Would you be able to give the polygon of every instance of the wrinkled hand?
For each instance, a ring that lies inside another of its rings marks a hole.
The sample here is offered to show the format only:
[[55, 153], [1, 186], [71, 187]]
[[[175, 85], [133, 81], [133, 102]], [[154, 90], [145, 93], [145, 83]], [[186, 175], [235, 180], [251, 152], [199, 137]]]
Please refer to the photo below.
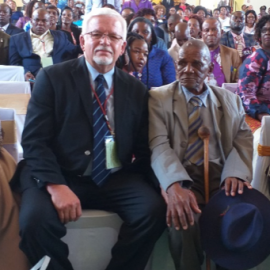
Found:
[[171, 221], [177, 230], [181, 229], [180, 228], [180, 224], [185, 231], [189, 225], [193, 226], [194, 222], [194, 213], [202, 213], [198, 206], [196, 199], [194, 195], [190, 190], [182, 188], [178, 183], [174, 183], [167, 189], [168, 199], [167, 214], [166, 218], [167, 224], [171, 228]]
[[64, 185], [60, 185], [48, 184], [46, 188], [47, 188], [47, 190], [51, 196], [52, 201], [58, 213], [60, 219], [62, 223], [67, 223], [71, 221], [75, 221], [80, 217], [82, 212], [81, 207], [80, 201], [78, 198], [68, 186]]
[[225, 181], [223, 189], [225, 189], [225, 192], [226, 196], [235, 196], [237, 191], [239, 193], [237, 194], [242, 194], [244, 189], [244, 186], [249, 187], [247, 188], [252, 189], [252, 187], [250, 184], [250, 183], [240, 180], [234, 177], [229, 177], [225, 179]]
[[257, 119], [260, 121], [262, 121], [263, 116], [269, 116], [269, 114], [267, 113], [262, 113], [257, 115]]
[[30, 72], [26, 72], [28, 73], [25, 73], [25, 81], [29, 81], [29, 79], [35, 80], [35, 79], [34, 75]]

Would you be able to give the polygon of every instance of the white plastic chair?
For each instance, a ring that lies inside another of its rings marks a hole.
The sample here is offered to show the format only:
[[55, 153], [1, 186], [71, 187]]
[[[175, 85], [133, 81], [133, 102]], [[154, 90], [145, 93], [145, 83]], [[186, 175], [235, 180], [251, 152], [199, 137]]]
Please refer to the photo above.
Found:
[[[118, 235], [122, 222], [119, 216], [115, 213], [97, 210], [83, 210], [83, 213], [79, 220], [67, 224], [67, 234], [62, 240], [69, 245], [69, 258], [73, 266], [76, 270], [98, 270], [104, 270], [109, 263], [111, 256], [111, 250], [118, 238]], [[150, 270], [150, 260], [145, 270]]]
[[0, 81], [14, 81], [23, 82], [25, 81], [24, 74], [24, 68], [21, 66], [10, 66], [0, 65]]
[[[30, 98], [31, 92], [30, 83], [28, 82], [6, 82], [0, 81], [0, 95], [3, 94], [10, 94], [14, 95], [19, 94], [23, 94], [27, 95], [28, 100]], [[21, 138], [25, 120], [26, 114], [26, 109], [24, 110], [17, 110], [16, 107], [19, 105], [17, 101], [20, 101], [22, 104], [24, 101], [24, 99], [20, 97], [15, 97], [16, 99], [13, 104], [14, 108], [15, 109], [16, 109], [16, 114], [15, 121], [16, 121], [18, 149], [19, 157], [20, 161], [23, 157], [23, 150], [21, 144]], [[12, 105], [6, 105], [2, 104], [2, 107], [9, 107], [13, 108]], [[0, 103], [2, 103], [1, 100]], [[16, 100], [16, 105], [15, 103]]]
[[18, 161], [18, 154], [17, 141], [15, 127], [15, 113], [14, 109], [0, 108], [0, 118], [1, 124], [0, 124], [3, 142], [3, 146], [12, 156], [15, 160], [17, 163]]

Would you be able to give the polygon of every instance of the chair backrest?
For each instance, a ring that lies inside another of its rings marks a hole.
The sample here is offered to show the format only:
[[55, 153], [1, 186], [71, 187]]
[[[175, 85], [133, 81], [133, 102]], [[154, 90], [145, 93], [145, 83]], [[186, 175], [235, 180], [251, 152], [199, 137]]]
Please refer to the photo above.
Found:
[[238, 85], [237, 83], [224, 83], [222, 84], [222, 88], [223, 88], [233, 93], [235, 93], [237, 89]]
[[18, 154], [17, 141], [15, 127], [15, 113], [14, 109], [0, 108], [0, 115], [2, 140], [3, 148], [4, 148], [12, 155], [16, 162], [18, 161]]
[[[31, 94], [31, 92], [30, 83], [28, 82], [22, 81], [24, 82], [12, 81], [1, 81], [0, 79], [0, 94], [15, 94], [19, 93], [24, 94]], [[1, 71], [0, 69], [0, 73], [1, 75]]]
[[[253, 176], [252, 186], [256, 189], [263, 193], [269, 200], [270, 198], [270, 185], [269, 181], [270, 179], [269, 170], [270, 160], [270, 156], [258, 156], [257, 159]], [[261, 130], [260, 135], [260, 142], [259, 140], [260, 145], [270, 147], [270, 116], [264, 116], [262, 120]]]
[[10, 66], [0, 65], [0, 81], [16, 81], [23, 82], [25, 81], [24, 74], [24, 68], [21, 66]]

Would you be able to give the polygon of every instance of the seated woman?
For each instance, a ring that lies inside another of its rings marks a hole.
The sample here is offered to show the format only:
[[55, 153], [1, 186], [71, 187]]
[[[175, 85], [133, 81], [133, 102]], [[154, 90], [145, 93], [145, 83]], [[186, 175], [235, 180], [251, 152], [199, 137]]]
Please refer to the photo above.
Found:
[[156, 5], [155, 7], [154, 5], [154, 10], [156, 15], [157, 21], [157, 25], [163, 24], [166, 19], [166, 10], [165, 6], [161, 5]]
[[190, 33], [192, 38], [197, 39], [201, 39], [202, 26], [203, 22], [202, 18], [195, 14], [191, 14], [188, 21], [188, 25], [190, 29]]
[[130, 23], [128, 28], [128, 32], [134, 32], [144, 37], [148, 44], [149, 48], [148, 64], [147, 67], [144, 67], [142, 73], [142, 82], [147, 85], [148, 89], [152, 87], [157, 87], [171, 83], [175, 80], [175, 70], [173, 61], [168, 52], [157, 48], [153, 46], [157, 42], [157, 38], [152, 24], [149, 20], [141, 17], [138, 17]]
[[208, 13], [205, 7], [201, 6], [196, 6], [193, 11], [193, 14], [195, 14], [199, 16], [202, 20], [205, 20], [206, 16], [207, 18]]
[[244, 32], [248, 34], [254, 35], [255, 31], [255, 27], [257, 19], [257, 16], [255, 11], [253, 10], [248, 10], [245, 14], [245, 23], [246, 25], [244, 29]]
[[62, 30], [70, 33], [72, 40], [70, 40], [74, 45], [78, 45], [80, 44], [79, 39], [79, 37], [81, 33], [81, 29], [80, 29], [75, 25], [73, 23], [73, 17], [74, 19], [72, 8], [68, 7], [65, 7], [62, 11], [61, 19], [61, 23], [60, 30]]
[[127, 43], [124, 55], [123, 55], [118, 59], [117, 66], [126, 72], [133, 76], [134, 76], [140, 80], [141, 80], [142, 75], [142, 71], [146, 64], [148, 59], [149, 49], [148, 43], [146, 41], [142, 36], [133, 32], [129, 32], [127, 36]]
[[255, 27], [255, 32], [254, 37], [260, 44], [261, 48], [258, 49], [245, 59], [240, 69], [239, 73], [239, 77], [237, 93], [241, 97], [246, 113], [250, 116], [260, 121], [264, 115], [270, 115], [270, 15], [266, 16], [262, 17]]

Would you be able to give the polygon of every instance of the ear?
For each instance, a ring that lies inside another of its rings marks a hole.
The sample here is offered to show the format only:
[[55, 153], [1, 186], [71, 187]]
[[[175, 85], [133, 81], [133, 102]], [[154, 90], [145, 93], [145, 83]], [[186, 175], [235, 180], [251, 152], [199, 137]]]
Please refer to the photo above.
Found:
[[85, 39], [84, 35], [80, 35], [79, 39], [80, 41], [80, 45], [82, 49], [83, 53], [85, 50]]

